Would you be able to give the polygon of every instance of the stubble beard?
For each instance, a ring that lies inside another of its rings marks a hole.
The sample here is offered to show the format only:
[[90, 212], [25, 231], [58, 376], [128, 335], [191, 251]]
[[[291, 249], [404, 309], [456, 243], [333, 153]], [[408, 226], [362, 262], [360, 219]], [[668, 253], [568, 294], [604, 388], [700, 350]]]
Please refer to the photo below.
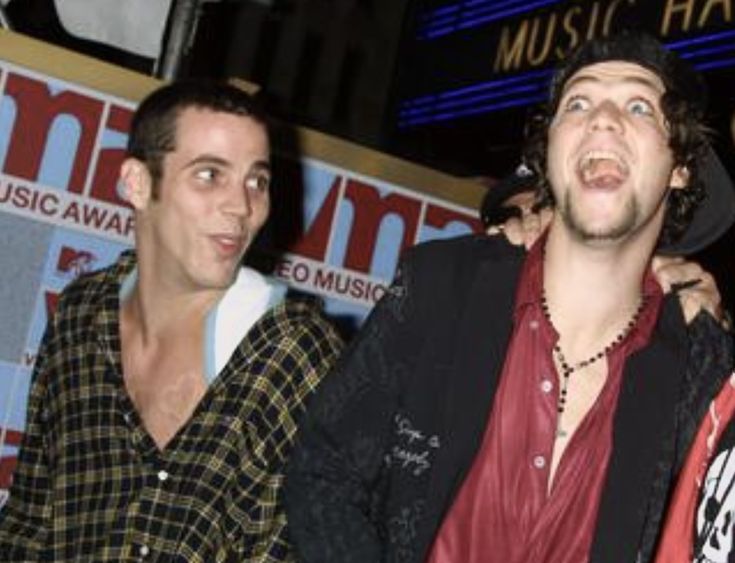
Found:
[[634, 231], [640, 212], [637, 200], [631, 197], [625, 203], [622, 215], [616, 222], [601, 228], [596, 229], [587, 225], [572, 202], [569, 190], [565, 194], [559, 212], [564, 223], [574, 237], [583, 242], [611, 242], [619, 240]]

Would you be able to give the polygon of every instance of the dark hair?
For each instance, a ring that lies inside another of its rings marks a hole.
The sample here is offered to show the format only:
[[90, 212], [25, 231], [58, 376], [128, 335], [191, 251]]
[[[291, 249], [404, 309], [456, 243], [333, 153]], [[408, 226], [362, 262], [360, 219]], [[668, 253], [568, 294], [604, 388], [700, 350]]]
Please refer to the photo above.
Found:
[[153, 186], [153, 195], [157, 196], [157, 188], [162, 176], [163, 168], [162, 162], [166, 153], [175, 150], [178, 118], [182, 111], [192, 107], [250, 117], [267, 127], [267, 117], [257, 98], [234, 86], [221, 82], [187, 80], [168, 84], [152, 92], [141, 102], [133, 116], [127, 146], [127, 154], [145, 163], [151, 175]]
[[704, 198], [705, 188], [700, 178], [699, 161], [706, 151], [708, 130], [704, 123], [704, 113], [706, 105], [706, 89], [702, 77], [694, 69], [672, 52], [667, 50], [653, 37], [639, 32], [625, 32], [615, 36], [597, 39], [584, 43], [561, 63], [551, 80], [549, 102], [529, 118], [526, 127], [526, 144], [524, 148], [524, 161], [539, 177], [539, 199], [548, 203], [553, 203], [553, 197], [546, 174], [546, 158], [549, 127], [558, 107], [566, 82], [580, 69], [597, 63], [609, 61], [624, 61], [637, 64], [654, 72], [661, 80], [666, 90], [661, 100], [661, 107], [669, 129], [669, 145], [672, 150], [675, 166], [685, 166], [689, 173], [689, 181], [685, 189], [670, 190], [663, 227], [659, 237], [659, 244], [666, 244], [678, 240], [690, 224], [696, 209]]

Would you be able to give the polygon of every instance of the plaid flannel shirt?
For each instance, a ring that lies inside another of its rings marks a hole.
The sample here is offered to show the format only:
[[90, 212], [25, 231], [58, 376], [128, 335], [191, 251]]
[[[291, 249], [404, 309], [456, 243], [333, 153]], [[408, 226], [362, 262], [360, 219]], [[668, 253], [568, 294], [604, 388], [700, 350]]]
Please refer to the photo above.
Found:
[[134, 253], [128, 251], [111, 267], [77, 280], [64, 292], [42, 342], [34, 372], [28, 411], [28, 421], [8, 502], [0, 513], [0, 561], [88, 561], [267, 562], [291, 560], [292, 554], [284, 537], [285, 517], [280, 500], [283, 465], [289, 454], [304, 403], [338, 355], [342, 342], [311, 302], [287, 299], [267, 312], [249, 331], [210, 387], [187, 423], [161, 452], [147, 433], [123, 385], [119, 328], [119, 284], [135, 265]]

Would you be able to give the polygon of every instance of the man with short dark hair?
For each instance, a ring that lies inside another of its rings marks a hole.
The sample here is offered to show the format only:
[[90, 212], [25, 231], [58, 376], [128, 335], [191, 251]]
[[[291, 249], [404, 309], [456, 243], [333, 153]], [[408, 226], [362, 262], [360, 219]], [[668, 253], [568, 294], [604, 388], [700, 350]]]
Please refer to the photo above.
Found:
[[286, 490], [290, 535], [303, 562], [557, 563], [646, 561], [651, 558], [671, 480], [709, 398], [731, 366], [730, 339], [706, 313], [685, 320], [673, 294], [664, 295], [650, 268], [653, 252], [692, 253], [717, 238], [733, 223], [735, 204], [732, 183], [703, 136], [700, 77], [649, 36], [626, 35], [588, 42], [566, 60], [555, 76], [544, 126], [533, 135], [525, 160], [544, 183], [542, 194], [556, 202], [551, 226], [527, 254], [500, 237], [474, 236], [420, 246], [408, 253], [395, 282], [311, 404], [287, 473]]
[[340, 350], [340, 340], [312, 302], [285, 297], [285, 288], [242, 266], [241, 260], [269, 215], [270, 151], [265, 117], [251, 97], [230, 85], [184, 82], [163, 86], [143, 101], [133, 117], [126, 160], [121, 166], [121, 182], [135, 213], [135, 250], [124, 252], [113, 266], [77, 279], [64, 291], [44, 337], [33, 373], [27, 424], [8, 502], [0, 513], [0, 558], [4, 561], [112, 561], [143, 560], [195, 562], [281, 561], [289, 558], [279, 493], [283, 469], [304, 404]]

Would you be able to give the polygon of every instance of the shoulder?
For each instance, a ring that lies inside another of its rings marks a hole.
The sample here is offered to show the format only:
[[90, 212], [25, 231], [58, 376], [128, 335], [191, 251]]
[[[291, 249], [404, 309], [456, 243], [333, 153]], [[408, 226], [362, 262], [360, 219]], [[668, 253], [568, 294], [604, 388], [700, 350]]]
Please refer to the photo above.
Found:
[[116, 262], [105, 268], [81, 275], [67, 285], [60, 295], [55, 314], [60, 320], [73, 318], [86, 317], [94, 313], [102, 302], [111, 296], [116, 297], [119, 291], [120, 284], [126, 275], [132, 271], [135, 266], [135, 256], [133, 251], [125, 251]]
[[342, 347], [343, 343], [335, 328], [325, 317], [323, 313], [321, 300], [315, 297], [303, 295], [289, 295], [267, 313], [254, 328], [256, 333], [256, 338], [263, 339], [270, 342], [272, 346], [302, 351], [317, 351], [319, 355], [334, 356]]
[[475, 264], [479, 261], [493, 261], [510, 263], [521, 260], [525, 254], [525, 250], [521, 247], [512, 245], [502, 236], [490, 236], [483, 234], [477, 234], [454, 238], [431, 241], [419, 244], [407, 250], [404, 255], [404, 261], [421, 269], [444, 269], [448, 267], [457, 267], [466, 264]]
[[524, 248], [512, 245], [503, 236], [489, 236], [482, 234], [428, 242], [420, 244], [407, 250], [401, 260], [394, 285], [401, 286], [421, 299], [421, 294], [427, 299], [434, 300], [436, 295], [460, 295], [476, 278], [479, 272], [485, 273], [492, 272], [492, 278], [498, 280], [519, 270], [526, 252]]
[[457, 258], [468, 257], [503, 259], [518, 255], [522, 256], [524, 252], [523, 247], [512, 245], [504, 236], [498, 235], [473, 234], [445, 239], [436, 239], [421, 243], [407, 250], [408, 255], [428, 255], [453, 257]]
[[[245, 380], [248, 387], [264, 391], [263, 399], [271, 402], [278, 397], [288, 397], [288, 408], [302, 403], [318, 386], [323, 378], [336, 362], [343, 348], [343, 342], [335, 329], [323, 316], [317, 299], [289, 297], [271, 309], [256, 323], [242, 342], [240, 358], [246, 358], [249, 377]], [[253, 377], [257, 378], [258, 383], [253, 384]]]

